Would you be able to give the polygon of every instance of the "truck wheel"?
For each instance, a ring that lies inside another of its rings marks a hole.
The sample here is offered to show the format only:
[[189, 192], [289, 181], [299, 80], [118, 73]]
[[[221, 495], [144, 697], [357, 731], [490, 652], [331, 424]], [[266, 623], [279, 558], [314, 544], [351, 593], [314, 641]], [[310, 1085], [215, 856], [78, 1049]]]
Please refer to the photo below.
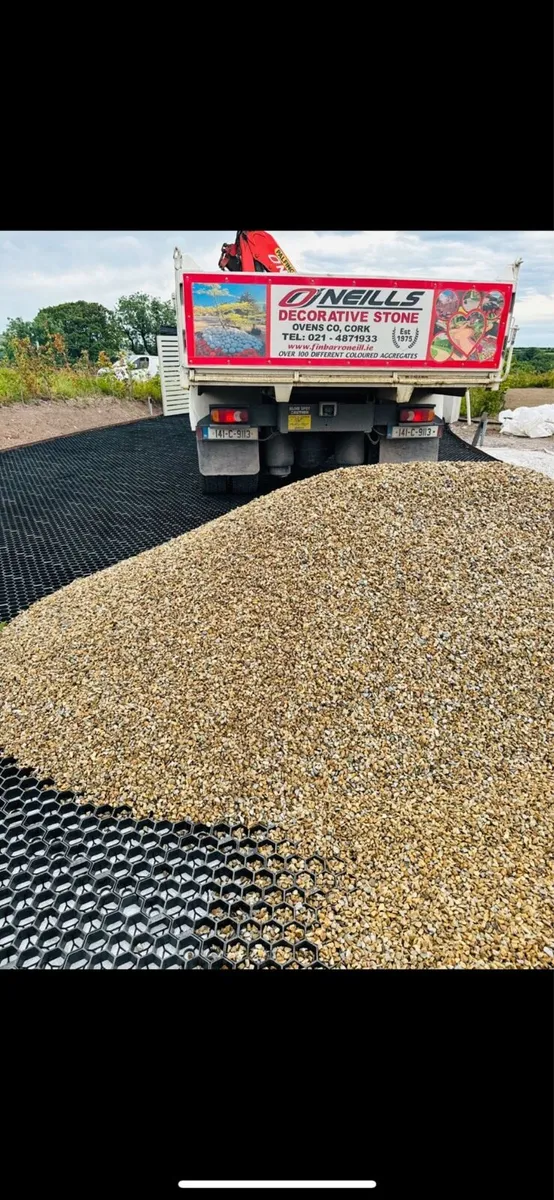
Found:
[[226, 493], [227, 487], [227, 476], [209, 476], [201, 475], [201, 490], [204, 495], [209, 495], [222, 494]]
[[258, 489], [259, 477], [259, 473], [248, 475], [239, 475], [231, 477], [232, 490], [234, 494], [245, 495], [252, 495], [256, 493]]

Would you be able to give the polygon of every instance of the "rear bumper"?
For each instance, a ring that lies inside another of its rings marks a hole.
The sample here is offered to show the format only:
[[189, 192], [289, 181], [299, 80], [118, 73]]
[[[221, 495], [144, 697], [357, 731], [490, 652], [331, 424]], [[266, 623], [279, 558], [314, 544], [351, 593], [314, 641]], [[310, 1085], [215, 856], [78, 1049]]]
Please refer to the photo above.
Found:
[[464, 391], [470, 387], [490, 387], [501, 382], [501, 371], [471, 370], [456, 371], [452, 369], [441, 374], [440, 369], [409, 371], [397, 371], [373, 369], [369, 370], [354, 368], [349, 371], [342, 369], [334, 370], [327, 366], [308, 370], [295, 370], [288, 368], [270, 368], [196, 367], [187, 369], [187, 385], [209, 387], [214, 386], [259, 387], [291, 385], [305, 387], [387, 387], [408, 386], [430, 390], [460, 388]]

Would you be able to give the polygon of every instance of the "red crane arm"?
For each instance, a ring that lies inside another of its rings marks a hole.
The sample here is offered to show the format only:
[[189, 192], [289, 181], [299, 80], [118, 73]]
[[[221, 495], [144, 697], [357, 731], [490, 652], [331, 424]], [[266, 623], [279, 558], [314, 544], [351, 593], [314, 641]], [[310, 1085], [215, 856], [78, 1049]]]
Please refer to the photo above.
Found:
[[272, 235], [265, 231], [237, 231], [235, 243], [231, 244], [223, 244], [219, 265], [221, 270], [240, 271], [249, 273], [262, 272], [278, 272], [295, 273], [295, 269]]

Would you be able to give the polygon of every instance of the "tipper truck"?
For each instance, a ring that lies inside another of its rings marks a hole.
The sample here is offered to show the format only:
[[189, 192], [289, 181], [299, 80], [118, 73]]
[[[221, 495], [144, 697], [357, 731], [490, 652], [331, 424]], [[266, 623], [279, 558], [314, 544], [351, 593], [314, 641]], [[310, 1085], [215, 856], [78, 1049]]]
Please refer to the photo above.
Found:
[[234, 245], [224, 244], [219, 264], [225, 274], [188, 270], [178, 249], [174, 250], [176, 311], [182, 385], [189, 390], [190, 425], [195, 432], [203, 492], [256, 493], [261, 471], [284, 479], [294, 469], [317, 471], [330, 461], [337, 467], [384, 461], [437, 460], [440, 436], [458, 398], [475, 385], [495, 391], [509, 370], [516, 329], [513, 314], [520, 260], [513, 265], [511, 277], [492, 281], [355, 275], [351, 276], [298, 275], [271, 235], [261, 231], [238, 231]]

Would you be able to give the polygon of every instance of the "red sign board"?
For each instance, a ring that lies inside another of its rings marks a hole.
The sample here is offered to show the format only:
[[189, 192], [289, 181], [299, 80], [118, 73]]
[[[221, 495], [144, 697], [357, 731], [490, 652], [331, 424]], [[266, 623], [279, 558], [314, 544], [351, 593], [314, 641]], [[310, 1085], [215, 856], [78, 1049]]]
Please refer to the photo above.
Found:
[[493, 371], [500, 367], [513, 289], [511, 283], [478, 283], [396, 279], [225, 274], [185, 274], [184, 297], [187, 354], [189, 365], [304, 367], [308, 366], [398, 368], [477, 369]]

